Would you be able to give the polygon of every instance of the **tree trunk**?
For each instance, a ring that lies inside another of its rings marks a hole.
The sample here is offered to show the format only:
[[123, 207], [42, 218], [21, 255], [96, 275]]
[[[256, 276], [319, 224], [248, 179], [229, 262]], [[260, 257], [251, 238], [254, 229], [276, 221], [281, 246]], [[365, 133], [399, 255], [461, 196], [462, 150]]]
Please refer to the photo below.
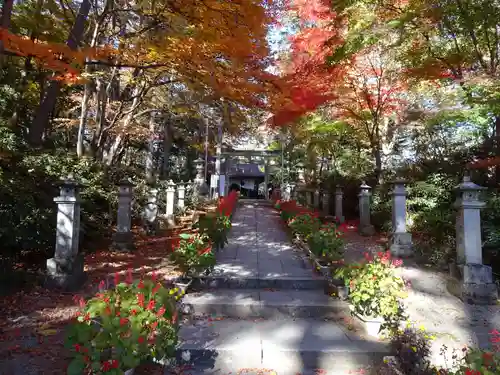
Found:
[[[48, 124], [49, 118], [55, 107], [57, 97], [61, 87], [61, 81], [52, 80], [49, 85], [44, 98], [39, 107], [30, 128], [29, 137], [29, 141], [33, 146], [37, 147], [41, 146], [43, 134]], [[88, 16], [91, 6], [90, 0], [83, 0], [80, 6], [79, 11], [69, 35], [66, 45], [73, 50], [77, 49], [83, 37], [85, 22]]]
[[163, 156], [162, 171], [161, 176], [162, 174], [162, 179], [167, 179], [169, 172], [169, 161], [170, 153], [173, 141], [172, 132], [171, 121], [171, 117], [167, 117], [167, 118], [164, 124], [164, 128], [163, 151]]
[[[10, 29], [12, 11], [14, 2], [14, 0], [3, 0], [2, 10], [1, 23], [1, 28], [8, 30]], [[3, 61], [5, 56], [3, 55], [4, 51], [4, 45], [2, 40], [0, 40], [0, 69], [4, 68], [3, 67]]]
[[147, 183], [151, 184], [154, 183], [155, 172], [154, 163], [154, 158], [155, 140], [156, 136], [155, 121], [155, 113], [151, 111], [150, 115], [149, 126], [149, 130], [150, 134], [149, 138], [145, 169], [146, 179]]
[[382, 158], [381, 151], [380, 147], [375, 146], [373, 149], [373, 154], [375, 162], [375, 178], [377, 182], [377, 184], [381, 184], [382, 182]]
[[[76, 148], [77, 156], [81, 158], [84, 154], [84, 141], [86, 126], [88, 117], [89, 103], [91, 94], [92, 96], [93, 83], [90, 79], [84, 86], [84, 92], [82, 102], [80, 118], [78, 130], [78, 135]], [[95, 26], [90, 45], [93, 49], [97, 43], [97, 40], [101, 24], [98, 22]], [[85, 69], [85, 73], [89, 76], [92, 71], [91, 65], [86, 65]]]
[[[500, 116], [496, 116], [495, 119], [495, 154], [496, 156], [500, 156]], [[497, 187], [500, 183], [500, 165], [496, 165], [498, 166], [495, 166], [495, 181], [497, 185]]]

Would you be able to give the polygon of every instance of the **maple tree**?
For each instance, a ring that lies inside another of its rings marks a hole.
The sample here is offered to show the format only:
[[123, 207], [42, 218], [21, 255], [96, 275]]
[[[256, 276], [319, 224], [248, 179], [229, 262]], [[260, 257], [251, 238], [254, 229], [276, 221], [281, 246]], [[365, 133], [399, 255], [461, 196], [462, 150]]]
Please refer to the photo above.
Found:
[[387, 51], [387, 45], [367, 46], [356, 53], [350, 53], [346, 47], [348, 35], [340, 27], [344, 21], [338, 14], [331, 9], [328, 1], [317, 0], [312, 2], [296, 1], [291, 4], [290, 11], [295, 13], [299, 19], [299, 31], [291, 39], [291, 51], [286, 69], [285, 80], [291, 88], [289, 92], [290, 104], [283, 110], [278, 111], [271, 121], [276, 125], [283, 125], [321, 106], [329, 107], [331, 117], [349, 124], [358, 129], [358, 133], [366, 140], [374, 158], [375, 173], [378, 179], [382, 173], [383, 147], [390, 145], [395, 125], [401, 121], [400, 117], [406, 104], [400, 94], [407, 88], [399, 72], [399, 66], [394, 63], [394, 56]]

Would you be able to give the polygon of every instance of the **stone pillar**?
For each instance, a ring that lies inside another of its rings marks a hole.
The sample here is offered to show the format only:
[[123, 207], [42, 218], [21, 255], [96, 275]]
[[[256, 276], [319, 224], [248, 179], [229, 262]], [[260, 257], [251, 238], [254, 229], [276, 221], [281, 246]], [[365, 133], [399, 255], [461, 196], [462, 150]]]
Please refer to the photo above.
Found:
[[69, 291], [78, 289], [85, 282], [84, 261], [83, 256], [78, 253], [79, 247], [80, 217], [80, 207], [81, 201], [79, 195], [79, 190], [82, 186], [74, 180], [72, 175], [69, 175], [67, 179], [60, 184], [60, 195], [53, 200], [57, 205], [57, 218], [55, 250], [54, 257], [46, 260], [47, 273], [46, 283], [48, 287], [57, 288], [61, 288]]
[[328, 216], [330, 213], [330, 206], [329, 208], [330, 201], [329, 199], [330, 195], [328, 191], [324, 190], [323, 192], [322, 199], [322, 208], [323, 214], [324, 216]]
[[176, 187], [175, 183], [171, 180], [170, 179], [167, 183], [166, 194], [166, 215], [167, 221], [169, 225], [174, 225], [174, 215], [175, 193], [175, 187]]
[[297, 195], [297, 185], [292, 185], [291, 188], [291, 199], [295, 201], [297, 201], [298, 196]]
[[315, 190], [313, 193], [313, 205], [314, 209], [318, 210], [320, 207], [320, 194], [319, 190]]
[[177, 205], [180, 210], [183, 210], [185, 207], [185, 191], [186, 189], [183, 182], [181, 181], [177, 186], [177, 199], [178, 197]]
[[112, 248], [121, 251], [129, 251], [134, 250], [133, 235], [131, 231], [132, 202], [133, 196], [133, 190], [134, 184], [128, 180], [122, 180], [119, 184], [118, 199], [117, 222], [117, 230], [113, 236]]
[[397, 180], [392, 184], [394, 185], [392, 194], [392, 231], [390, 243], [390, 249], [392, 254], [399, 257], [406, 257], [412, 255], [412, 238], [411, 233], [408, 233], [406, 229], [406, 201], [407, 193], [405, 187], [405, 181], [401, 180]]
[[288, 183], [287, 182], [284, 186], [283, 200], [285, 201], [289, 201], [291, 198], [291, 185]]
[[197, 174], [193, 183], [193, 199], [197, 199], [204, 198], [208, 193], [209, 189], [204, 178], [204, 160], [200, 158], [194, 161]]
[[147, 197], [146, 205], [144, 209], [144, 221], [147, 233], [152, 234], [156, 233], [157, 228], [158, 206], [157, 200], [158, 198], [158, 189], [154, 187], [151, 187], [148, 192]]
[[359, 200], [359, 206], [360, 224], [358, 229], [360, 234], [366, 236], [372, 236], [375, 232], [374, 228], [370, 221], [371, 217], [370, 207], [371, 187], [367, 185], [364, 181], [360, 187], [360, 193], [358, 194]]
[[312, 192], [311, 190], [307, 190], [305, 191], [306, 197], [306, 204], [308, 208], [311, 208], [313, 204], [313, 199]]
[[343, 215], [343, 191], [341, 186], [337, 186], [335, 192], [335, 216], [339, 223], [344, 223], [345, 219]]
[[456, 236], [457, 264], [461, 272], [463, 278], [462, 291], [462, 299], [466, 302], [474, 304], [495, 304], [498, 297], [497, 287], [493, 280], [491, 267], [482, 264], [482, 249], [480, 211], [486, 204], [479, 200], [479, 192], [485, 188], [472, 183], [469, 176], [464, 176], [462, 183], [457, 186], [458, 196], [454, 206], [458, 209], [456, 224]]

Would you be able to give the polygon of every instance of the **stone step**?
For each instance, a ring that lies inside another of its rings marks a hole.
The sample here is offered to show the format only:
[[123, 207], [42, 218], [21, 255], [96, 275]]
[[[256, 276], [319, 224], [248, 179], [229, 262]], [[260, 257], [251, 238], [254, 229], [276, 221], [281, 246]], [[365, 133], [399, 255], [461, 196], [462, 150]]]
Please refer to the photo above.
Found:
[[176, 354], [179, 364], [191, 364], [194, 368], [188, 371], [193, 374], [199, 373], [224, 375], [230, 373], [235, 374], [245, 369], [269, 369], [264, 375], [274, 371], [278, 374], [303, 374], [320, 368], [323, 374], [341, 374], [382, 363], [383, 357], [390, 354], [388, 346], [380, 342], [364, 340], [344, 329], [335, 322], [309, 319], [259, 320], [214, 319], [209, 318], [197, 321], [191, 325], [181, 326], [179, 336], [181, 341]]
[[314, 275], [310, 277], [290, 277], [286, 276], [258, 277], [239, 277], [217, 276], [207, 276], [193, 279], [193, 287], [197, 289], [211, 289], [215, 288], [224, 289], [260, 289], [315, 290], [324, 290], [326, 283], [325, 279], [322, 277]]
[[226, 289], [221, 289], [199, 293], [190, 293], [184, 296], [182, 302], [184, 312], [189, 313], [215, 315], [236, 318], [263, 318], [267, 319], [293, 317], [298, 318], [333, 318], [349, 314], [348, 303], [329, 297], [319, 290], [286, 290]]

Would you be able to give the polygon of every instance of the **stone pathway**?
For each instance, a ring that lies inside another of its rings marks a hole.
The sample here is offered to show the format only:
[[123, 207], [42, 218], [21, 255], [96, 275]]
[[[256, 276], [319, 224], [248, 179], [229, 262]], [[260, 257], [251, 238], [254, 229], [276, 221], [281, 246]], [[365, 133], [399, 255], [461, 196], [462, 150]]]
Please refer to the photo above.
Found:
[[269, 374], [273, 371], [278, 374], [344, 374], [380, 362], [383, 356], [388, 354], [386, 346], [378, 342], [362, 338], [338, 323], [339, 318], [348, 316], [347, 305], [324, 294], [325, 281], [314, 273], [303, 254], [290, 243], [277, 213], [271, 207], [256, 203], [242, 203], [236, 212], [228, 246], [218, 253], [216, 271], [202, 282], [203, 291], [186, 295], [183, 300], [184, 308], [192, 314], [185, 320], [180, 331], [181, 345], [177, 359], [194, 366], [188, 373], [225, 374], [244, 372]]

